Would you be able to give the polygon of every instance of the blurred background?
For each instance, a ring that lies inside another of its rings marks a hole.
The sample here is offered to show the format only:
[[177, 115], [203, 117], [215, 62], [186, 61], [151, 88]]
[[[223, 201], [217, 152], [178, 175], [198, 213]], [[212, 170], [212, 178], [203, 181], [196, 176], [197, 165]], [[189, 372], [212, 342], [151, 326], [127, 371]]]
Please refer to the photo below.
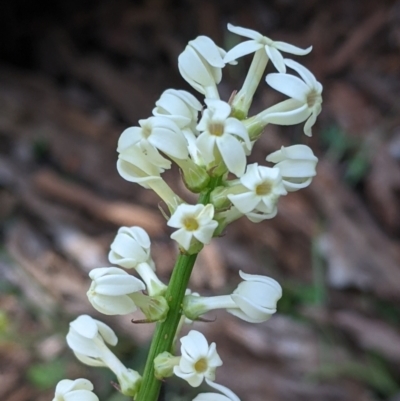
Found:
[[[0, 360], [0, 399], [6, 401], [43, 401], [52, 399], [55, 385], [61, 378], [91, 378], [101, 401], [125, 401], [109, 384], [114, 378], [107, 370], [86, 367], [77, 361], [64, 343], [69, 322], [84, 312], [99, 318], [87, 300], [88, 270], [107, 265], [107, 252], [119, 226], [141, 225], [149, 232], [160, 277], [167, 282], [177, 253], [158, 207], [159, 200], [153, 193], [121, 179], [116, 172], [116, 144], [121, 131], [149, 115], [162, 91], [170, 87], [194, 92], [178, 74], [177, 57], [188, 41], [200, 34], [209, 36], [221, 47], [229, 49], [243, 39], [227, 32], [226, 23], [252, 28], [272, 38], [303, 47], [314, 45], [312, 54], [296, 59], [311, 69], [324, 87], [324, 107], [310, 138], [305, 138], [301, 127], [268, 126], [249, 160], [263, 162], [267, 154], [287, 144], [306, 143], [319, 156], [318, 175], [309, 188], [280, 199], [278, 217], [255, 225], [243, 218], [205, 249], [195, 267], [190, 288], [207, 295], [230, 293], [239, 281], [238, 271], [273, 276], [285, 289], [276, 315], [265, 324], [251, 325], [221, 313], [209, 314], [214, 323], [195, 323], [193, 327], [205, 333], [210, 341], [215, 341], [225, 365], [217, 371], [217, 381], [230, 387], [245, 401], [323, 400], [328, 401], [400, 400], [400, 115], [400, 1], [235, 0], [51, 1], [5, 0], [0, 3]], [[137, 316], [100, 318], [117, 330], [120, 340], [115, 352], [131, 367], [142, 369], [154, 325], [133, 325], [130, 320]], [[226, 101], [234, 89], [239, 89], [252, 57], [244, 57], [235, 68], [227, 67], [219, 90]], [[161, 400], [188, 401], [199, 392], [172, 378], [164, 384]], [[256, 113], [283, 98], [264, 83], [257, 92], [251, 113]], [[181, 183], [177, 170], [164, 175], [186, 200], [194, 200]]]

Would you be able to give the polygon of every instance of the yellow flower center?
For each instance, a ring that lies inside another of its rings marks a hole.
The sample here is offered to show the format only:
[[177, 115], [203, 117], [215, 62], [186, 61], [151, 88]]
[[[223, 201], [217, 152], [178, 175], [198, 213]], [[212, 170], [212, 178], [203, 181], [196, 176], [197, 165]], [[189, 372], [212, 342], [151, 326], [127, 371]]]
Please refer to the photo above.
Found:
[[221, 136], [224, 132], [224, 125], [221, 123], [210, 123], [208, 128], [209, 128], [210, 135], [211, 134], [215, 136]]
[[306, 99], [308, 107], [311, 108], [315, 105], [316, 101], [319, 96], [319, 95], [315, 90], [311, 90], [308, 94]]
[[189, 231], [194, 231], [198, 229], [199, 225], [196, 219], [192, 217], [187, 217], [183, 220], [183, 224], [186, 230]]
[[196, 372], [198, 373], [202, 373], [206, 371], [208, 367], [207, 361], [205, 358], [201, 358], [195, 363], [194, 367]]
[[267, 181], [268, 182], [264, 182], [261, 184], [257, 185], [256, 189], [255, 191], [257, 195], [262, 196], [269, 194], [272, 190], [272, 183]]

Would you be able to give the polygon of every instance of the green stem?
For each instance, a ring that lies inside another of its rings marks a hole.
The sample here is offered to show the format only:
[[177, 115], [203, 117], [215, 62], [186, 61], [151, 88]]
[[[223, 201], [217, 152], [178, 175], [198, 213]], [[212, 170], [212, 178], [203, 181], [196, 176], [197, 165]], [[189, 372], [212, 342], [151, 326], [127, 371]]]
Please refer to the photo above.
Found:
[[143, 376], [143, 380], [137, 396], [134, 400], [139, 401], [157, 401], [162, 382], [155, 377], [154, 370], [154, 360], [157, 355], [166, 351], [170, 352], [173, 344], [174, 336], [180, 320], [181, 314], [182, 303], [189, 280], [197, 255], [198, 254], [190, 255], [180, 254], [175, 265], [165, 297], [169, 305], [169, 312], [165, 321], [157, 324], [149, 352]]
[[[141, 387], [134, 401], [157, 401], [162, 382], [155, 377], [154, 364], [155, 357], [161, 353], [166, 351], [171, 352], [173, 345], [175, 334], [177, 330], [182, 312], [182, 303], [191, 274], [195, 262], [198, 254], [190, 255], [180, 254], [175, 264], [169, 284], [165, 296], [169, 306], [169, 312], [164, 322], [157, 323], [144, 370]], [[198, 203], [205, 204], [209, 202], [210, 193], [216, 186], [220, 184], [221, 177], [217, 177], [210, 180], [210, 187], [200, 195]]]

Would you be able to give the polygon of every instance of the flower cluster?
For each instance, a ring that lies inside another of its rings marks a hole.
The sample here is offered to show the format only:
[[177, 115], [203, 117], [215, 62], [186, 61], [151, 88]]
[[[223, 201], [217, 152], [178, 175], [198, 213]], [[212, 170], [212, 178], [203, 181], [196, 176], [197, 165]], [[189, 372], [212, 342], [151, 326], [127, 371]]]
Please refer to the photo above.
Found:
[[[266, 156], [267, 166], [257, 163], [247, 164], [247, 159], [267, 124], [289, 125], [304, 123], [304, 133], [309, 136], [321, 109], [323, 88], [310, 71], [297, 62], [283, 57], [281, 52], [297, 55], [307, 55], [312, 48], [302, 49], [287, 43], [275, 41], [252, 30], [227, 24], [231, 32], [249, 38], [227, 52], [219, 47], [208, 37], [200, 36], [190, 41], [177, 60], [182, 77], [205, 98], [201, 102], [193, 95], [183, 90], [167, 89], [156, 102], [151, 117], [138, 121], [138, 126], [127, 128], [119, 137], [117, 169], [123, 179], [155, 191], [169, 210], [163, 212], [169, 227], [176, 229], [170, 236], [178, 245], [180, 253], [168, 286], [157, 277], [155, 264], [151, 256], [151, 243], [148, 234], [141, 227], [121, 227], [110, 247], [109, 263], [116, 266], [94, 268], [89, 275], [92, 281], [86, 296], [96, 310], [107, 315], [127, 315], [139, 309], [147, 322], [159, 321], [143, 377], [137, 372], [124, 366], [109, 348], [117, 344], [117, 337], [109, 326], [84, 314], [71, 323], [66, 342], [79, 360], [90, 366], [108, 366], [118, 378], [120, 391], [140, 401], [156, 401], [158, 392], [157, 381], [175, 375], [197, 388], [204, 381], [218, 392], [200, 394], [192, 401], [240, 401], [228, 388], [214, 382], [217, 368], [223, 364], [214, 343], [209, 344], [203, 333], [193, 330], [180, 339], [180, 356], [173, 353], [173, 338], [177, 339], [182, 324], [197, 320], [210, 310], [221, 309], [249, 323], [265, 323], [275, 312], [283, 291], [278, 282], [267, 276], [239, 273], [242, 280], [231, 294], [211, 297], [203, 297], [188, 290], [187, 285], [196, 256], [206, 244], [223, 232], [228, 224], [244, 216], [252, 222], [258, 223], [276, 216], [280, 197], [308, 186], [316, 174], [317, 158], [308, 146], [301, 144], [283, 147]], [[253, 59], [242, 88], [227, 101], [221, 100], [218, 88], [225, 64], [236, 64], [238, 58], [254, 53]], [[267, 75], [264, 80], [272, 88], [288, 96], [286, 100], [271, 106], [255, 115], [248, 117], [254, 94], [262, 79], [269, 59], [277, 71]], [[98, 401], [91, 383], [84, 379], [61, 381], [57, 386], [54, 401], [72, 400]], [[174, 163], [179, 167], [184, 184], [192, 192], [199, 195], [197, 204], [189, 204], [167, 184], [162, 175]], [[287, 69], [294, 70], [299, 76], [288, 73]], [[137, 272], [137, 278], [125, 270]]]

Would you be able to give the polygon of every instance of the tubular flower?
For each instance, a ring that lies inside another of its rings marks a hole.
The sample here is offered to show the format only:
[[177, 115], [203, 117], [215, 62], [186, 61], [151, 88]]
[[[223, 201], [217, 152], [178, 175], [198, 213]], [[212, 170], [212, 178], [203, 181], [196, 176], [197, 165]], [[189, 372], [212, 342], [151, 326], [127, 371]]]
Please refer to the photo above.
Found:
[[181, 345], [181, 353], [182, 355], [178, 366], [174, 366], [174, 374], [179, 377], [185, 380], [193, 387], [198, 387], [202, 382], [204, 378], [214, 381], [215, 377], [215, 371], [217, 367], [222, 365], [223, 363], [216, 350], [216, 344], [213, 343], [209, 346], [207, 341], [203, 334], [192, 329], [188, 334], [180, 339]]
[[94, 308], [104, 314], [109, 315], [125, 315], [133, 312], [138, 309], [134, 301], [131, 296], [136, 292], [140, 292], [146, 289], [144, 283], [138, 279], [130, 275], [122, 269], [112, 267], [94, 268], [89, 274], [92, 281], [89, 291], [87, 293], [88, 298]]
[[113, 330], [105, 324], [87, 315], [82, 315], [70, 323], [70, 328], [66, 338], [68, 346], [71, 348], [75, 355], [81, 362], [90, 366], [104, 367], [108, 367], [117, 377], [123, 394], [133, 397], [136, 393], [141, 380], [140, 376], [136, 371], [126, 368], [116, 356], [111, 352], [105, 343], [115, 346], [118, 340]]
[[183, 309], [185, 316], [194, 320], [205, 313], [212, 310], [219, 309], [225, 309], [230, 313], [246, 321], [253, 323], [260, 323], [269, 319], [276, 310], [277, 301], [282, 297], [282, 289], [278, 282], [273, 279], [266, 276], [246, 274], [241, 271], [239, 273], [244, 281], [240, 283], [231, 295], [227, 295], [208, 297], [201, 297], [189, 295], [184, 296]]
[[279, 169], [260, 166], [256, 163], [246, 166], [248, 167], [245, 174], [240, 178], [240, 182], [243, 186], [243, 192], [238, 194], [232, 194], [227, 196], [236, 208], [242, 213], [246, 215], [254, 211], [263, 213], [265, 216], [270, 215], [272, 217], [276, 215], [277, 207], [277, 201], [281, 195], [286, 195], [287, 193], [283, 185]]
[[306, 187], [311, 183], [312, 179], [316, 174], [316, 166], [318, 159], [307, 145], [293, 145], [288, 147], [283, 147], [279, 150], [268, 155], [266, 159], [268, 161], [276, 164], [275, 167], [279, 169], [282, 177], [284, 187], [289, 193]]
[[213, 382], [207, 379], [205, 379], [205, 380], [209, 386], [214, 388], [220, 392], [224, 394], [223, 395], [218, 393], [201, 393], [194, 398], [193, 401], [240, 401], [239, 397], [231, 391], [231, 390], [224, 386]]
[[168, 118], [160, 116], [155, 116], [147, 119], [138, 120], [140, 127], [131, 127], [125, 130], [121, 135], [119, 139], [117, 151], [121, 151], [133, 145], [138, 145], [151, 159], [155, 158], [157, 159], [161, 157], [157, 150], [159, 150], [168, 155], [174, 157], [181, 159], [187, 158], [188, 154], [186, 141], [178, 125], [172, 120]]
[[274, 89], [290, 97], [291, 99], [281, 102], [261, 113], [267, 123], [271, 123], [281, 125], [291, 125], [306, 121], [304, 128], [304, 133], [308, 136], [312, 135], [311, 129], [321, 111], [322, 97], [322, 85], [318, 82], [313, 74], [306, 68], [300, 64], [290, 59], [285, 59], [285, 64], [296, 71], [300, 75], [302, 79], [289, 74], [275, 73], [268, 74], [265, 81]]
[[140, 227], [135, 226], [133, 227], [121, 227], [118, 231], [117, 235], [111, 245], [111, 249], [108, 256], [110, 263], [116, 264], [125, 268], [134, 268], [146, 284], [149, 295], [158, 295], [164, 292], [167, 287], [160, 281], [155, 273], [155, 265], [150, 254], [150, 248], [151, 244], [150, 239], [145, 230]]
[[241, 271], [239, 273], [244, 281], [240, 283], [231, 296], [236, 305], [236, 308], [227, 309], [228, 312], [246, 321], [253, 323], [260, 323], [269, 319], [276, 311], [277, 302], [282, 296], [282, 289], [278, 282], [271, 278], [265, 276], [246, 274]]
[[163, 162], [167, 162], [167, 166], [158, 164], [157, 156], [151, 157], [142, 149], [136, 144], [127, 147], [120, 151], [117, 163], [117, 170], [121, 177], [130, 182], [136, 183], [147, 189], [151, 189], [161, 197], [172, 212], [182, 201], [181, 200], [161, 177], [161, 173], [165, 172], [165, 168], [170, 168], [171, 162], [165, 159], [159, 155]]
[[80, 378], [81, 379], [71, 380], [65, 379], [60, 381], [57, 385], [55, 391], [55, 395], [52, 401], [99, 401], [97, 395], [92, 392], [94, 387], [90, 381], [86, 379]]
[[156, 103], [156, 107], [152, 110], [154, 116], [167, 118], [173, 121], [179, 128], [183, 129], [187, 128], [194, 129], [197, 121], [198, 114], [202, 109], [201, 103], [190, 93], [183, 90], [168, 89], [163, 92], [160, 98]]
[[198, 137], [196, 143], [202, 157], [207, 165], [215, 161], [223, 160], [228, 170], [237, 176], [241, 176], [244, 172], [246, 164], [246, 147], [248, 150], [251, 146], [248, 134], [244, 125], [236, 118], [230, 117], [231, 109], [228, 103], [219, 100], [211, 99], [206, 99], [205, 102], [208, 107], [204, 112], [197, 128], [201, 133]]
[[311, 52], [312, 46], [308, 47], [307, 49], [303, 49], [284, 42], [277, 41], [273, 41], [269, 38], [253, 30], [228, 24], [228, 30], [239, 35], [240, 35], [251, 39], [237, 45], [229, 51], [227, 53], [224, 58], [224, 62], [228, 63], [245, 55], [264, 49], [267, 55], [278, 71], [282, 73], [286, 73], [286, 68], [283, 57], [280, 52], [281, 51], [292, 54], [299, 55], [305, 55]]
[[181, 247], [188, 252], [194, 238], [202, 244], [207, 244], [210, 242], [215, 230], [218, 225], [217, 221], [213, 220], [214, 212], [214, 207], [210, 203], [205, 206], [201, 204], [193, 205], [181, 204], [176, 210], [167, 223], [167, 225], [174, 228], [178, 228], [178, 230], [171, 234], [171, 238], [178, 242]]
[[222, 75], [222, 69], [225, 65], [223, 58], [226, 53], [223, 49], [219, 48], [211, 39], [205, 36], [198, 36], [197, 38], [189, 42], [184, 51], [178, 56], [178, 64], [179, 70], [182, 76], [194, 89], [203, 94], [208, 98], [215, 98], [220, 99], [216, 85], [221, 81]]

